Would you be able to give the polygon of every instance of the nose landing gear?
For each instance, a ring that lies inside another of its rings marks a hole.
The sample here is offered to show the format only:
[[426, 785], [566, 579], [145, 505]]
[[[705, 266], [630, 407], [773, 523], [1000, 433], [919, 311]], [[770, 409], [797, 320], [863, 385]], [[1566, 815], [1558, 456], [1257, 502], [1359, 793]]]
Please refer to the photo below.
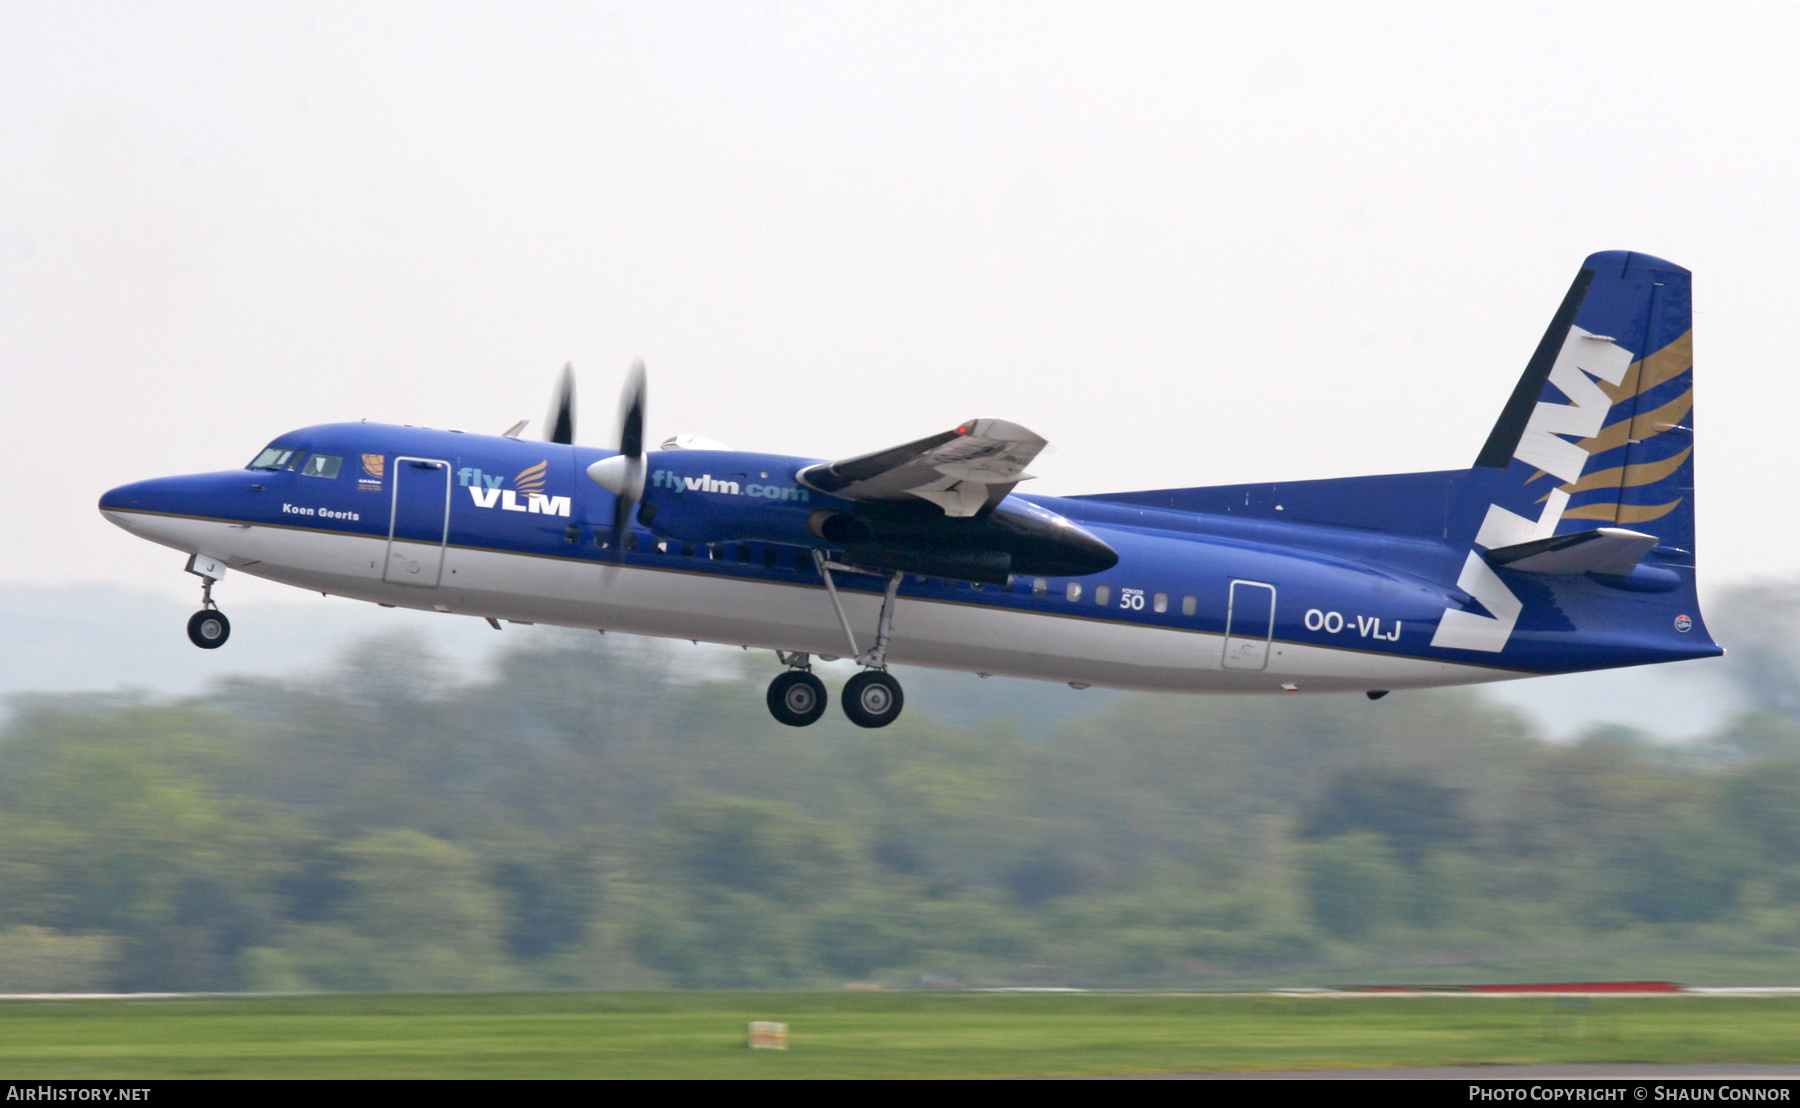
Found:
[[228, 619], [215, 608], [207, 608], [196, 612], [189, 620], [187, 626], [187, 634], [193, 644], [203, 649], [216, 649], [226, 642], [230, 634], [230, 625]]
[[230, 633], [230, 622], [218, 609], [211, 595], [211, 589], [216, 580], [223, 576], [224, 568], [221, 561], [196, 555], [189, 559], [186, 570], [202, 578], [202, 608], [191, 616], [187, 625], [187, 634], [192, 644], [203, 649], [217, 649], [228, 640]]

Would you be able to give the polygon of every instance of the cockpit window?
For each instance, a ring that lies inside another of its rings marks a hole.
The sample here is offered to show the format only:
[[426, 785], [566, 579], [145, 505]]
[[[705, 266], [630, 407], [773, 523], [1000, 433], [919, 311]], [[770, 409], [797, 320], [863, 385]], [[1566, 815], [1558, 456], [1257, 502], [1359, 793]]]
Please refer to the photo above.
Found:
[[302, 462], [307, 456], [304, 451], [296, 451], [284, 467], [287, 471], [292, 472], [300, 468]]
[[275, 446], [270, 446], [261, 452], [248, 468], [252, 469], [279, 470], [287, 466], [290, 461], [295, 460], [296, 456], [302, 453], [294, 448]]
[[313, 454], [306, 462], [301, 471], [303, 475], [324, 478], [335, 478], [338, 474], [342, 457], [319, 454]]

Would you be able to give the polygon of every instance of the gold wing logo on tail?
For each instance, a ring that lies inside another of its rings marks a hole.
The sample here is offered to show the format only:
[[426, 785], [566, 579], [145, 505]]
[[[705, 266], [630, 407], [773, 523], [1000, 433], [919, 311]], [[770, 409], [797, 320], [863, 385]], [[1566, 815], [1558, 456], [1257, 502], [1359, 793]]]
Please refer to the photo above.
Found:
[[[1673, 474], [1691, 456], [1693, 448], [1689, 446], [1678, 453], [1660, 461], [1630, 464], [1585, 474], [1577, 481], [1561, 486], [1561, 490], [1572, 495], [1593, 490], [1637, 487], [1655, 483]], [[1546, 494], [1537, 501], [1541, 503], [1548, 498]]]
[[1693, 392], [1691, 388], [1680, 396], [1649, 412], [1639, 414], [1607, 426], [1596, 436], [1583, 440], [1578, 444], [1591, 455], [1601, 453], [1623, 446], [1632, 441], [1642, 441], [1677, 427], [1690, 411], [1693, 403]]
[[1567, 510], [1562, 515], [1562, 519], [1580, 519], [1601, 520], [1620, 525], [1649, 522], [1667, 515], [1681, 504], [1682, 497], [1661, 505], [1623, 505], [1612, 502], [1601, 502]]
[[[1629, 464], [1583, 475], [1581, 479], [1563, 487], [1572, 494], [1589, 490], [1616, 490], [1614, 497], [1566, 510], [1564, 518], [1627, 525], [1651, 522], [1672, 513], [1686, 498], [1680, 496], [1661, 504], [1623, 504], [1617, 494], [1627, 489], [1653, 485], [1676, 474], [1692, 455], [1691, 444], [1667, 458]], [[1680, 428], [1694, 406], [1692, 385], [1679, 395], [1650, 411], [1639, 411], [1602, 429], [1599, 434], [1578, 444], [1592, 456], [1631, 444], [1630, 456], [1639, 454], [1637, 447], [1669, 431]], [[1619, 403], [1633, 400], [1691, 370], [1693, 363], [1692, 330], [1634, 364], [1618, 387], [1604, 389]]]
[[1633, 364], [1617, 386], [1601, 383], [1601, 388], [1615, 405], [1623, 400], [1641, 395], [1649, 390], [1674, 378], [1692, 367], [1693, 361], [1692, 329], [1661, 349]]
[[[1692, 334], [1690, 330], [1657, 352], [1632, 364], [1616, 386], [1602, 380], [1594, 382], [1615, 407], [1675, 378], [1692, 367]], [[1577, 445], [1591, 456], [1621, 447], [1634, 440], [1640, 442], [1678, 427], [1692, 409], [1694, 391], [1690, 388], [1683, 394], [1651, 411], [1637, 414], [1604, 427], [1594, 436], [1580, 440]], [[1540, 468], [1528, 480], [1528, 484], [1546, 475]], [[1562, 487], [1569, 492], [1582, 491], [1572, 486], [1580, 481]]]
[[[1693, 408], [1693, 388], [1651, 410], [1638, 412], [1603, 427], [1598, 433], [1575, 444], [1590, 457], [1649, 440], [1680, 427]], [[1632, 364], [1618, 384], [1595, 382], [1615, 406], [1632, 400], [1692, 369], [1692, 333], [1691, 329], [1661, 349]], [[1692, 445], [1667, 458], [1624, 465], [1585, 474], [1560, 486], [1558, 490], [1571, 496], [1586, 492], [1617, 491], [1651, 485], [1674, 475], [1692, 455]], [[1581, 505], [1561, 512], [1561, 519], [1598, 521], [1619, 524], [1650, 522], [1668, 515], [1686, 499], [1679, 497], [1667, 503], [1652, 505], [1621, 504], [1615, 499]], [[1528, 483], [1547, 475], [1540, 469], [1528, 479]]]

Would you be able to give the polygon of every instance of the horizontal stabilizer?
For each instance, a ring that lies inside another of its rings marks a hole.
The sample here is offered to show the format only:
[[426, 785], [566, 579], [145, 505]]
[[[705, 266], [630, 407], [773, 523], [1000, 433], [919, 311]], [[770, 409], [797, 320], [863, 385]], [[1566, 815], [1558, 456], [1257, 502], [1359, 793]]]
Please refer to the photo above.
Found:
[[1620, 528], [1599, 528], [1524, 542], [1488, 551], [1488, 560], [1509, 569], [1544, 574], [1597, 574], [1622, 577], [1630, 574], [1660, 540], [1655, 536]]

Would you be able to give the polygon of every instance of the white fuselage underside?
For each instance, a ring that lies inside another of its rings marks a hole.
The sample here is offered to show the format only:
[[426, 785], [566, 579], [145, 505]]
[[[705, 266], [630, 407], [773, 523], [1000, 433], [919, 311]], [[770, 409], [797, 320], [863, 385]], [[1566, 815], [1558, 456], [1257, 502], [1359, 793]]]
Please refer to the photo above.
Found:
[[[441, 585], [421, 588], [382, 580], [390, 549], [386, 539], [285, 527], [247, 526], [193, 518], [107, 510], [107, 518], [136, 535], [183, 551], [219, 557], [242, 572], [314, 591], [401, 607], [507, 620], [640, 634], [838, 657], [852, 654], [827, 593], [817, 585], [746, 580], [676, 568], [615, 567], [589, 561], [451, 547], [444, 552]], [[1528, 676], [1516, 671], [1274, 641], [1264, 670], [1224, 669], [1222, 635], [1078, 615], [1021, 611], [983, 604], [975, 592], [968, 601], [898, 598], [887, 660], [892, 663], [1129, 689], [1202, 693], [1251, 693], [1383, 690], [1480, 683]], [[861, 651], [873, 645], [881, 597], [839, 591]], [[418, 561], [435, 564], [437, 547], [418, 546], [410, 552]]]

